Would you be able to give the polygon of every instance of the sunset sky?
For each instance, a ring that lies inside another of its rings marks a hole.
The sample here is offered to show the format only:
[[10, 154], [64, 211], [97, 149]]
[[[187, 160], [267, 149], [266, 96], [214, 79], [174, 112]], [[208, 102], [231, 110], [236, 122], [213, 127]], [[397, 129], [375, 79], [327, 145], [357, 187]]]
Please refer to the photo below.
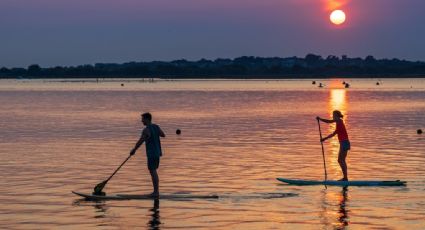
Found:
[[[357, 57], [372, 55], [378, 58], [395, 58], [425, 61], [425, 0], [419, 0], [71, 0], [0, 0], [0, 67], [26, 67], [31, 64], [39, 64], [44, 67], [60, 65], [67, 66], [71, 65], [118, 62], [186, 59], [190, 60], [224, 58], [232, 58], [245, 55], [266, 57], [275, 56], [283, 57], [294, 56], [304, 57], [308, 52], [324, 56], [331, 55]], [[341, 26], [330, 23], [329, 16], [333, 9], [342, 9], [346, 14], [346, 20]]]

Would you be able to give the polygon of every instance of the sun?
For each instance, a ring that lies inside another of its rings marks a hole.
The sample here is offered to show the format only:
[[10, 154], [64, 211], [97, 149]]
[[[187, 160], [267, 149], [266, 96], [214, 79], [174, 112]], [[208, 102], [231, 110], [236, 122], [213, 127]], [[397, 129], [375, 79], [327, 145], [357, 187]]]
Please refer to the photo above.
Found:
[[338, 25], [339, 25], [345, 22], [346, 18], [346, 16], [344, 12], [345, 11], [339, 10], [334, 10], [330, 15], [330, 20], [333, 24]]

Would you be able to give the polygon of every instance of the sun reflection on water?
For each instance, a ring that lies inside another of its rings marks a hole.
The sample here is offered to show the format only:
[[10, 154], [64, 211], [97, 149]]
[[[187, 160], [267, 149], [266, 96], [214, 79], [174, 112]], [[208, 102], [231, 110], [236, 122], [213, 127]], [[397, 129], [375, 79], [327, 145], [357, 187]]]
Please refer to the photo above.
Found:
[[322, 195], [322, 210], [320, 214], [322, 224], [332, 229], [346, 229], [350, 224], [350, 215], [349, 202], [348, 187], [342, 187], [340, 191], [336, 190], [332, 190], [324, 189]]
[[[339, 208], [338, 210], [328, 211], [330, 210], [325, 210], [326, 214], [323, 215], [327, 217], [323, 221], [329, 225], [336, 229], [344, 229], [349, 225], [349, 221], [348, 210], [346, 210], [347, 193], [347, 189], [345, 186], [340, 193], [329, 192], [325, 192], [327, 198], [329, 199], [328, 202], [338, 202]], [[328, 104], [328, 113], [331, 118], [334, 110], [339, 110], [344, 116], [344, 122], [348, 128], [348, 113], [347, 115], [348, 107], [347, 93], [346, 89], [335, 88], [330, 90], [330, 94]], [[338, 138], [331, 138], [329, 141], [330, 153], [329, 158], [331, 170], [334, 174], [330, 179], [338, 178], [342, 176], [342, 172], [338, 163], [339, 143]], [[329, 126], [328, 132], [330, 133], [334, 132], [336, 126], [334, 123]]]

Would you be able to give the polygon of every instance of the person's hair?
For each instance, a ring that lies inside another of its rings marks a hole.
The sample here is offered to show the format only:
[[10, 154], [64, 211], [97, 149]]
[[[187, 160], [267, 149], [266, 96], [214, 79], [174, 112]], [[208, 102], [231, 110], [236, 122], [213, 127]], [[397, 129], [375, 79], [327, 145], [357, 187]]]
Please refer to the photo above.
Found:
[[143, 118], [147, 120], [152, 121], [152, 116], [148, 111], [147, 113], [143, 113], [142, 116]]
[[334, 114], [341, 118], [343, 118], [343, 114], [338, 110], [334, 110], [333, 113]]

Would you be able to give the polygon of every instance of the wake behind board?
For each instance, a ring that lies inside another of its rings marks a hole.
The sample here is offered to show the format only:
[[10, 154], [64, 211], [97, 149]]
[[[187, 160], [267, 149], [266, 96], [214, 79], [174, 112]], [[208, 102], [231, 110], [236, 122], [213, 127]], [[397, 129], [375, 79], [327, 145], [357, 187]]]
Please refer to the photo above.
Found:
[[295, 185], [319, 185], [340, 186], [405, 186], [407, 182], [405, 181], [396, 180], [392, 181], [341, 181], [327, 180], [323, 181], [313, 180], [298, 180], [282, 178], [275, 178], [278, 180], [285, 183]]
[[132, 199], [140, 200], [144, 200], [165, 199], [175, 200], [190, 199], [217, 199], [220, 198], [216, 195], [203, 195], [181, 194], [162, 194], [158, 197], [153, 197], [147, 194], [145, 195], [137, 195], [123, 194], [107, 195], [105, 196], [88, 194], [72, 191], [72, 193], [73, 193], [84, 198], [88, 200], [134, 200]]

